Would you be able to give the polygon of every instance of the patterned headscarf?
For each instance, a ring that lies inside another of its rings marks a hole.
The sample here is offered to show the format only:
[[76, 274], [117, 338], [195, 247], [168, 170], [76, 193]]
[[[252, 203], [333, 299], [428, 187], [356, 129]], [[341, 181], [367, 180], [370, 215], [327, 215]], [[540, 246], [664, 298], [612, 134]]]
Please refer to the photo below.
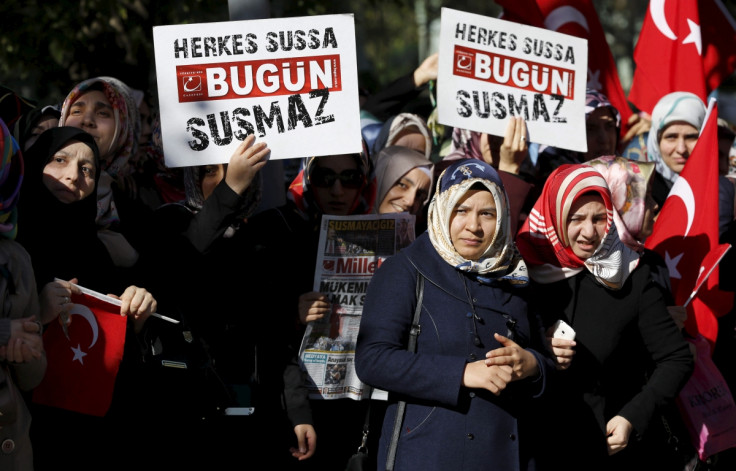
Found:
[[662, 175], [665, 179], [673, 183], [678, 176], [663, 160], [660, 152], [659, 141], [665, 128], [675, 122], [684, 122], [694, 126], [699, 133], [705, 118], [706, 108], [702, 100], [695, 94], [688, 92], [673, 92], [661, 98], [652, 111], [652, 122], [647, 142], [648, 161], [656, 162], [656, 171]]
[[[389, 146], [380, 151], [376, 161], [375, 173], [377, 188], [376, 201], [374, 207], [374, 212], [377, 212], [386, 195], [397, 182], [407, 173], [415, 168], [422, 168], [426, 170], [430, 180], [430, 190], [432, 186], [434, 165], [421, 153], [415, 150], [401, 146]], [[429, 202], [431, 192], [429, 190], [426, 198], [423, 202], [422, 207]]]
[[17, 232], [17, 209], [18, 197], [24, 174], [24, 164], [21, 152], [4, 121], [0, 118], [0, 147], [2, 151], [2, 161], [0, 165], [0, 236], [10, 239], [15, 239]]
[[[618, 236], [613, 219], [614, 210], [610, 192], [603, 176], [592, 167], [582, 164], [566, 164], [554, 170], [547, 179], [541, 194], [519, 232], [516, 243], [529, 268], [530, 276], [536, 281], [542, 283], [551, 283], [577, 275], [584, 269], [588, 269], [602, 285], [612, 289], [620, 289], [638, 262], [639, 255], [622, 243]], [[586, 260], [580, 259], [571, 249], [567, 233], [567, 223], [570, 210], [574, 202], [583, 195], [592, 192], [601, 196], [607, 210], [607, 219], [605, 233], [599, 246], [591, 257]]]
[[[442, 258], [450, 265], [461, 271], [479, 274], [478, 280], [488, 282], [493, 279], [506, 279], [515, 284], [526, 284], [528, 279], [524, 262], [519, 255], [513, 242], [513, 235], [510, 231], [510, 218], [508, 201], [502, 182], [495, 169], [487, 163], [473, 159], [458, 160], [443, 171], [437, 183], [436, 192], [430, 203], [428, 214], [428, 231], [432, 244]], [[467, 260], [457, 252], [451, 239], [450, 228], [452, 215], [461, 198], [476, 184], [480, 184], [490, 192], [495, 202], [497, 214], [495, 233], [490, 245], [478, 260]]]
[[[310, 219], [314, 216], [322, 213], [310, 188], [308, 177], [316, 166], [317, 156], [304, 159], [302, 167], [288, 188], [287, 198], [295, 203], [297, 209], [301, 212], [305, 219]], [[358, 196], [354, 202], [349, 214], [371, 214], [375, 201], [376, 185], [369, 154], [365, 140], [361, 143], [363, 151], [359, 154], [351, 154], [358, 164], [357, 168], [366, 176], [366, 181], [360, 189]]]
[[102, 90], [113, 109], [115, 121], [115, 134], [111, 143], [111, 149], [99, 149], [102, 156], [115, 149], [114, 155], [108, 167], [103, 169], [112, 177], [125, 176], [129, 174], [128, 163], [129, 158], [136, 153], [141, 127], [139, 111], [131, 89], [124, 83], [116, 78], [103, 76], [86, 80], [80, 83], [71, 91], [63, 102], [59, 126], [64, 126], [70, 112], [71, 105], [82, 95], [96, 85], [101, 86]]
[[603, 107], [609, 107], [615, 118], [617, 131], [620, 130], [621, 122], [621, 116], [617, 108], [612, 105], [607, 97], [602, 93], [596, 90], [590, 89], [586, 89], [586, 97], [585, 110], [586, 120], [590, 117], [591, 113], [597, 109]]
[[604, 156], [587, 162], [602, 174], [608, 185], [611, 192], [612, 202], [615, 209], [614, 220], [620, 239], [630, 248], [637, 251], [641, 251], [643, 247], [643, 241], [638, 240], [644, 221], [647, 191], [651, 183], [655, 164], [651, 162], [636, 162], [623, 157], [611, 156]]

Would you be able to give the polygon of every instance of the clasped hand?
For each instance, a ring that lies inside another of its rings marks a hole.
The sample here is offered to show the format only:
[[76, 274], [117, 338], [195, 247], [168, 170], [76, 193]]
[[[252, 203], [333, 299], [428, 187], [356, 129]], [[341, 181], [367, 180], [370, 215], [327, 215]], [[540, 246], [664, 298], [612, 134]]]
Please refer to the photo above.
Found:
[[496, 395], [500, 394], [510, 382], [539, 374], [539, 366], [533, 354], [505, 336], [495, 333], [494, 337], [503, 347], [486, 352], [486, 359], [466, 364], [463, 380], [463, 385], [470, 388], [481, 388], [489, 391]]

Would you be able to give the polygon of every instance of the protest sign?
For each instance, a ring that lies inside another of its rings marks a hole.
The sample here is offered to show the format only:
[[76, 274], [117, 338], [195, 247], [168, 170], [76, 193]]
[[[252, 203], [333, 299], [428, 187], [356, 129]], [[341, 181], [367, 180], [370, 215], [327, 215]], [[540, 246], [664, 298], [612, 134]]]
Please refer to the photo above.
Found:
[[225, 163], [248, 134], [255, 134], [257, 141], [266, 141], [271, 151], [270, 159], [279, 159], [361, 152], [361, 143], [355, 37], [353, 14], [160, 26], [153, 30], [162, 135], [166, 165], [172, 167]]
[[548, 30], [455, 10], [442, 8], [437, 88], [438, 118], [442, 124], [503, 137], [509, 117], [522, 116], [528, 125], [528, 141], [582, 152], [587, 151], [585, 120], [585, 108], [587, 73], [587, 40]]

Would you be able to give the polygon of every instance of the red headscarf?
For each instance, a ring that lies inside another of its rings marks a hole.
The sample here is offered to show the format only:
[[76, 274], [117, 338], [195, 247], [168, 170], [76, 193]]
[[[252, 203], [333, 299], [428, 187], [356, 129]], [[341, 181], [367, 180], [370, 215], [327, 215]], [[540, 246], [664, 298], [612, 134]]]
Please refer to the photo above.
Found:
[[[613, 220], [614, 210], [609, 189], [605, 180], [599, 172], [590, 166], [581, 164], [565, 164], [552, 171], [546, 182], [540, 197], [517, 235], [517, 246], [528, 266], [530, 275], [536, 281], [542, 283], [550, 283], [576, 275], [586, 268], [603, 284], [610, 288], [619, 289], [638, 262], [638, 254], [624, 245], [619, 239]], [[573, 203], [585, 193], [597, 193], [602, 199], [607, 211], [606, 227], [604, 236], [596, 252], [587, 260], [580, 259], [572, 250], [567, 235], [567, 219]]]

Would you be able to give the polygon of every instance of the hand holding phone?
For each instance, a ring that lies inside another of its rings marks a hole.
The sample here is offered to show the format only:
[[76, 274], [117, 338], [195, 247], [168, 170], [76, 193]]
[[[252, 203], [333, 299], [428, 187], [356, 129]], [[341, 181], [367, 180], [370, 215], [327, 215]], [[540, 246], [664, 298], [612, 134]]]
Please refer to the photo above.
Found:
[[569, 340], [574, 340], [576, 335], [574, 329], [561, 319], [557, 320], [553, 327], [553, 333], [552, 337], [557, 338]]

